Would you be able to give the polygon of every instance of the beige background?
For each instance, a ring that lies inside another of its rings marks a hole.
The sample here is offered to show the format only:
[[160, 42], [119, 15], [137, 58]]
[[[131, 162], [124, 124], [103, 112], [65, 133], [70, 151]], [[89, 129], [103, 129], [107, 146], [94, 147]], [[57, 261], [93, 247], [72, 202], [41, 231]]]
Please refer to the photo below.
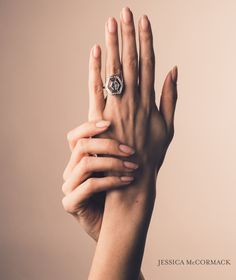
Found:
[[[236, 4], [234, 0], [218, 1], [214, 0], [130, 1], [64, 1], [0, 0], [0, 31], [1, 153], [1, 175], [0, 216], [1, 220], [0, 239], [0, 278], [4, 280], [65, 280], [86, 279], [94, 250], [94, 244], [69, 215], [65, 214], [61, 205], [62, 172], [70, 155], [65, 136], [67, 131], [87, 119], [87, 61], [90, 47], [97, 42], [103, 44], [104, 23], [109, 15], [118, 17], [120, 9], [128, 4], [134, 12], [136, 20], [143, 13], [148, 14], [153, 24], [157, 57], [157, 90], [159, 94], [164, 77], [170, 68], [176, 64], [179, 66], [179, 97], [176, 118], [176, 134], [159, 177], [157, 201], [149, 232], [142, 270], [148, 280], [197, 280], [201, 279], [228, 280], [236, 279], [236, 228], [235, 223], [236, 205], [235, 144], [236, 140], [235, 119], [236, 94], [235, 90], [236, 62], [235, 50]], [[233, 264], [229, 267], [183, 267], [169, 266], [158, 268], [157, 261], [161, 258], [229, 258]]]

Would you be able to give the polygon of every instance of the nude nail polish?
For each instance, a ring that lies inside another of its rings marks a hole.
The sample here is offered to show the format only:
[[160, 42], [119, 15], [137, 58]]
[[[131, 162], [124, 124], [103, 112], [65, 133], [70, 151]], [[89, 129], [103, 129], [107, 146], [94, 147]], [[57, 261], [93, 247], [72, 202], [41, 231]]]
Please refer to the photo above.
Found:
[[137, 169], [138, 168], [138, 164], [132, 162], [124, 161], [124, 166], [129, 169]]
[[120, 143], [119, 148], [120, 150], [125, 153], [131, 155], [135, 153], [134, 149], [128, 146], [121, 144]]
[[141, 24], [143, 31], [148, 31], [149, 29], [149, 21], [147, 16], [145, 15], [143, 15], [141, 20]]
[[126, 8], [123, 8], [122, 12], [122, 16], [123, 20], [126, 24], [130, 23], [132, 19], [132, 14], [129, 8], [128, 7], [124, 7]]
[[129, 183], [133, 181], [134, 179], [134, 177], [130, 176], [123, 176], [119, 178], [121, 179], [121, 181], [125, 183]]
[[102, 121], [100, 121], [96, 123], [96, 127], [100, 128], [104, 128], [109, 126], [110, 125], [110, 121], [100, 120]]
[[96, 59], [97, 58], [100, 56], [100, 47], [97, 45], [96, 44], [93, 48], [93, 55]]
[[108, 31], [111, 33], [115, 33], [117, 29], [117, 25], [115, 19], [111, 17], [108, 19]]

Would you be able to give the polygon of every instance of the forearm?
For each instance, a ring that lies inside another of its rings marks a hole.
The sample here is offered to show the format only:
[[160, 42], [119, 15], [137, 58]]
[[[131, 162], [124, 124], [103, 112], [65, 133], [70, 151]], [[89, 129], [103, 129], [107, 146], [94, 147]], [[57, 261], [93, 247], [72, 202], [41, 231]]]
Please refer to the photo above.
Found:
[[[93, 236], [91, 236], [97, 244], [99, 236], [99, 233], [94, 234]], [[140, 272], [139, 275], [138, 280], [145, 280], [145, 279], [141, 270], [140, 268]]]
[[143, 279], [140, 273], [140, 268], [142, 260], [147, 233], [155, 199], [155, 175], [151, 174], [147, 174], [144, 178], [127, 189], [112, 191], [107, 194], [102, 226], [89, 278], [93, 280], [102, 279], [124, 280], [129, 279]]
[[[140, 268], [140, 272], [139, 275], [138, 280], [145, 280], [145, 279], [141, 270]], [[94, 237], [93, 235], [93, 239], [95, 240], [96, 243], [98, 240], [99, 236], [95, 235]]]

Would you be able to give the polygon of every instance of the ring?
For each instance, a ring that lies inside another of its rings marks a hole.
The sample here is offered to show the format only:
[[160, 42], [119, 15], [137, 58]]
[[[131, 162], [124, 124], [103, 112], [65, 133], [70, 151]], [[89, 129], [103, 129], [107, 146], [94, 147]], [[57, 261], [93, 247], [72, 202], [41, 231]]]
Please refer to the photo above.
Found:
[[106, 92], [109, 94], [114, 95], [120, 95], [122, 94], [123, 86], [124, 88], [123, 77], [121, 73], [119, 74], [115, 74], [107, 77], [105, 85]]

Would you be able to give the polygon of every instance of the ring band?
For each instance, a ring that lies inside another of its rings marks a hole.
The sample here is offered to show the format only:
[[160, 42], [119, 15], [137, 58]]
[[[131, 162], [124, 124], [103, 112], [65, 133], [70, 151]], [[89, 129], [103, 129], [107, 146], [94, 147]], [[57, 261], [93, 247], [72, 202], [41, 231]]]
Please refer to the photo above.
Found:
[[121, 95], [124, 85], [122, 73], [118, 74], [116, 74], [108, 76], [106, 80], [105, 87], [107, 93], [111, 95]]

